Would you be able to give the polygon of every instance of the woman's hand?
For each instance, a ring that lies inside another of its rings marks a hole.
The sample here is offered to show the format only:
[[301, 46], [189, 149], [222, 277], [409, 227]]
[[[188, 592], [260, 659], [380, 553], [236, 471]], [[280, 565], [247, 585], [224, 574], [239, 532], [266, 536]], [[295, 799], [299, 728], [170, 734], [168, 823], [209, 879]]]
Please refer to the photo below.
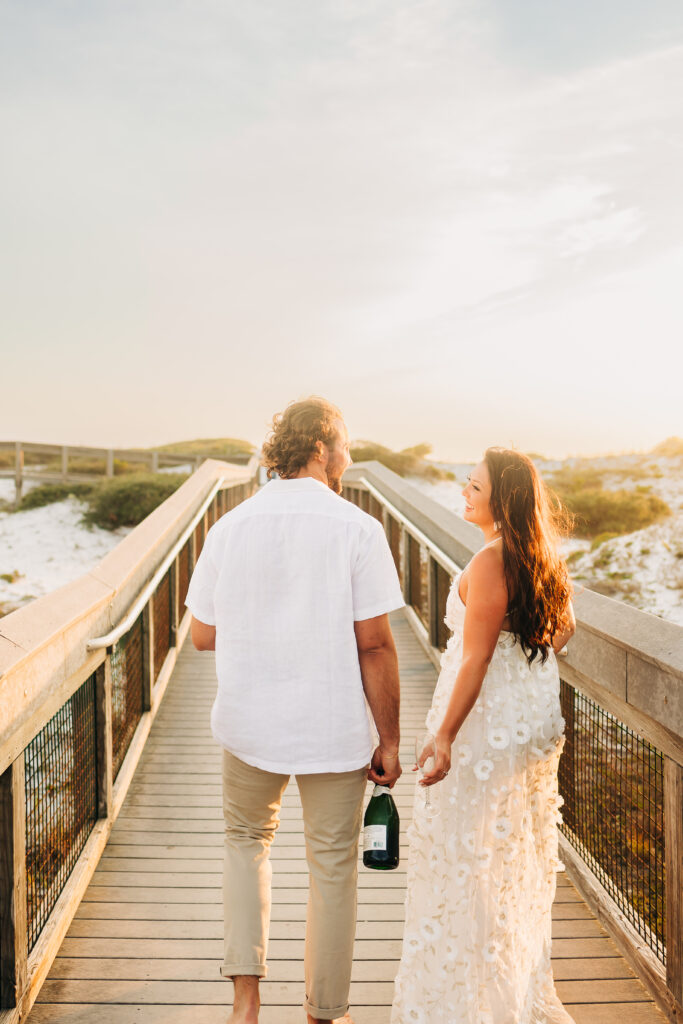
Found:
[[[434, 763], [430, 771], [425, 772], [419, 784], [423, 786], [430, 786], [441, 781], [448, 775], [451, 765], [451, 740], [440, 731], [435, 735], [434, 746], [435, 750]], [[422, 767], [432, 755], [431, 744], [423, 750], [417, 766]]]

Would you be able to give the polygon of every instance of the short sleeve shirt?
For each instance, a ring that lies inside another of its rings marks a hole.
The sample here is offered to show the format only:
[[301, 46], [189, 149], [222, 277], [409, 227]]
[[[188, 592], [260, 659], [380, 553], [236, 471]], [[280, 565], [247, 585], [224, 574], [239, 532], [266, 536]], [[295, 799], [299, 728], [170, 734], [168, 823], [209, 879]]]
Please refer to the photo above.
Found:
[[381, 524], [317, 480], [307, 478], [269, 481], [258, 493], [221, 518], [209, 531], [190, 583], [186, 604], [196, 619], [216, 627], [216, 666], [218, 689], [211, 716], [212, 731], [218, 743], [245, 762], [271, 772], [291, 774], [352, 771], [368, 763], [372, 752], [372, 732], [362, 684], [353, 622], [382, 615], [404, 605], [393, 559]]

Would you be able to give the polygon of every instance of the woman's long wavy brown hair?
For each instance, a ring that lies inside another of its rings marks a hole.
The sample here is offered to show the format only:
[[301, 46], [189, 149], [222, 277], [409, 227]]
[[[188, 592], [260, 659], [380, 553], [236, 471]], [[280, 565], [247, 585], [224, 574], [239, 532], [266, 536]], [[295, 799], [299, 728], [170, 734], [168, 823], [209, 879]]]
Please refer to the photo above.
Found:
[[262, 464], [268, 468], [268, 476], [276, 473], [283, 478], [293, 478], [316, 452], [319, 441], [332, 448], [338, 438], [338, 428], [335, 424], [335, 419], [343, 419], [340, 410], [330, 402], [317, 396], [289, 404], [284, 413], [276, 414], [273, 419], [271, 432], [262, 448]]
[[571, 517], [559, 500], [545, 485], [531, 459], [518, 451], [489, 447], [484, 456], [492, 487], [490, 506], [494, 520], [499, 524], [503, 543], [504, 572], [509, 598], [508, 614], [511, 630], [522, 645], [530, 665], [539, 653], [543, 663], [547, 658], [554, 634], [565, 625], [569, 601], [572, 591], [566, 564], [558, 552], [558, 539], [571, 527]]

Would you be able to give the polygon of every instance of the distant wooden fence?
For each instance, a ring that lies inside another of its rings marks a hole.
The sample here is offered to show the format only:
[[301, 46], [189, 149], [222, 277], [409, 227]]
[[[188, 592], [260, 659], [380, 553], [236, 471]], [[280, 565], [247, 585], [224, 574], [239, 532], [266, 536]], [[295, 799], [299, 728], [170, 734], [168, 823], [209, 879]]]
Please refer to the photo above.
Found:
[[192, 618], [184, 606], [190, 577], [208, 530], [217, 518], [250, 496], [257, 482], [256, 459], [243, 468], [209, 460], [107, 555], [90, 573], [3, 618], [0, 634], [0, 1024], [15, 1024], [25, 1020], [90, 880], [122, 804]]
[[[15, 504], [20, 503], [25, 480], [32, 480], [47, 483], [72, 482], [87, 482], [100, 477], [112, 477], [116, 475], [117, 463], [128, 463], [154, 473], [162, 469], [190, 465], [194, 471], [211, 455], [201, 453], [182, 455], [166, 450], [151, 451], [33, 443], [17, 441], [0, 441], [0, 478], [13, 478], [15, 483]], [[251, 455], [234, 455], [228, 461], [232, 464], [247, 465]], [[46, 469], [42, 464], [43, 460], [52, 466]], [[93, 468], [93, 463], [101, 463], [101, 467]], [[2, 462], [12, 463], [3, 466]]]

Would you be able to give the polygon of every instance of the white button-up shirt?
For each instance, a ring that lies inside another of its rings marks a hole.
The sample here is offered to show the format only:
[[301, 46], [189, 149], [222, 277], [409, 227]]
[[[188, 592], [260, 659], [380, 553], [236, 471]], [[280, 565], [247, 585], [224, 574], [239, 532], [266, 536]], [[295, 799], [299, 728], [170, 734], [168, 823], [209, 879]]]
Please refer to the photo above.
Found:
[[215, 740], [241, 760], [268, 771], [285, 774], [351, 771], [369, 763], [374, 743], [363, 690], [353, 623], [399, 609], [404, 604], [393, 559], [381, 524], [314, 478], [273, 481], [220, 519], [209, 531], [189, 587], [186, 603], [196, 619], [216, 627], [216, 665], [218, 689], [210, 718]]

